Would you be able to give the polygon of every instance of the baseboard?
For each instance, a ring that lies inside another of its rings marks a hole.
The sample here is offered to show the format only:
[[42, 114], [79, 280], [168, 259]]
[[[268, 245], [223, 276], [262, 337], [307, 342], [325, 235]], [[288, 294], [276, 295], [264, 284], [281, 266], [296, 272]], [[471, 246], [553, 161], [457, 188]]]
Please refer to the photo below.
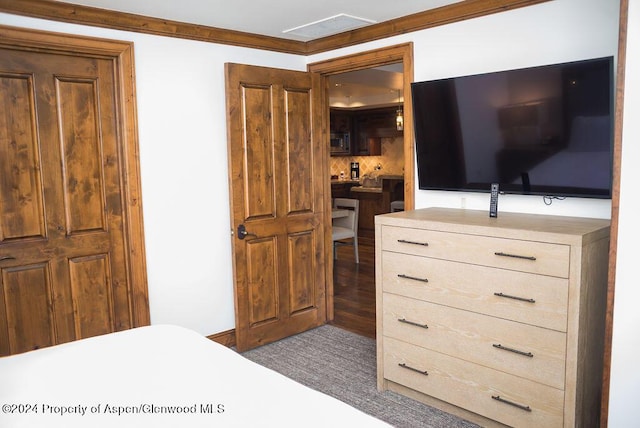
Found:
[[226, 331], [207, 336], [207, 338], [228, 347], [234, 347], [236, 344], [235, 328], [230, 330]]

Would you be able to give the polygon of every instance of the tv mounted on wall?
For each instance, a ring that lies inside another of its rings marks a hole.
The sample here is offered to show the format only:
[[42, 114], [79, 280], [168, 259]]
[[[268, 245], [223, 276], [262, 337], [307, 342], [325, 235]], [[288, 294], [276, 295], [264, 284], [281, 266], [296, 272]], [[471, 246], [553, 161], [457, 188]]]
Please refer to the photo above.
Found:
[[563, 197], [568, 196], [599, 198], [610, 198], [613, 138], [613, 57], [572, 62], [413, 83], [411, 87], [414, 119], [419, 189], [426, 190], [448, 190], [489, 192], [491, 183], [499, 183], [501, 192]]

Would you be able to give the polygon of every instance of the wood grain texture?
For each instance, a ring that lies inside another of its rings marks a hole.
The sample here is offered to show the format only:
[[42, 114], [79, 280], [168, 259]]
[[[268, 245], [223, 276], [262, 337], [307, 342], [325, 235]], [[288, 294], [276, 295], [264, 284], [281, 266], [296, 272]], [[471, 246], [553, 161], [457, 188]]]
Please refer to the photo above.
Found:
[[[491, 219], [486, 212], [431, 208], [376, 217], [376, 258], [379, 268], [376, 272], [378, 363], [378, 387], [383, 390], [393, 384], [400, 384], [506, 425], [528, 427], [547, 426], [551, 427], [598, 426], [601, 391], [609, 236], [608, 220], [514, 214]], [[493, 287], [513, 287], [513, 295], [525, 297], [528, 292], [540, 293], [541, 312], [524, 310], [523, 305], [539, 305], [538, 300], [525, 301], [484, 296]], [[519, 258], [493, 259], [496, 243], [517, 253], [524, 251], [553, 256], [523, 260]], [[550, 326], [544, 318], [547, 311], [559, 315]], [[494, 342], [517, 352], [500, 348], [498, 354], [492, 354]], [[498, 396], [520, 405], [516, 406], [492, 398]], [[550, 301], [555, 298], [565, 302], [562, 308]], [[409, 370], [397, 364], [406, 364], [417, 370]], [[540, 291], [536, 286], [550, 280]], [[429, 377], [415, 371], [429, 371]], [[503, 305], [512, 306], [506, 313]], [[467, 262], [469, 266], [453, 267]], [[510, 317], [519, 309], [522, 313]]]
[[321, 122], [319, 105], [320, 87], [319, 76], [310, 73], [226, 63], [226, 80], [230, 190], [233, 230], [242, 224], [251, 235], [233, 237], [237, 348], [241, 351], [277, 340], [322, 324], [326, 321], [326, 272], [324, 256], [329, 237], [325, 232], [324, 178], [327, 167], [321, 137], [323, 130], [315, 125]]
[[[412, 209], [415, 205], [415, 172], [414, 168], [415, 150], [413, 139], [413, 127], [411, 93], [410, 85], [414, 78], [413, 61], [413, 47], [412, 43], [408, 43], [341, 57], [308, 65], [308, 71], [322, 75], [323, 88], [322, 95], [322, 102], [326, 109], [322, 119], [326, 122], [329, 117], [328, 84], [330, 75], [395, 63], [401, 63], [403, 67], [403, 92], [405, 119], [403, 138], [404, 168], [404, 193], [405, 209]], [[334, 317], [333, 309], [334, 305], [333, 262], [333, 258], [330, 247], [327, 247], [325, 252], [327, 287], [327, 319], [331, 321]], [[329, 233], [327, 237], [330, 241], [330, 229], [331, 185], [328, 176], [324, 186], [324, 194], [326, 210], [325, 230]], [[328, 124], [323, 122], [323, 129], [328, 129]], [[324, 139], [328, 142], [328, 134]]]
[[433, 258], [520, 271], [567, 278], [569, 271], [569, 246], [550, 243], [515, 239], [506, 239], [498, 237], [472, 235], [463, 233], [464, 228], [457, 228], [461, 233], [450, 233], [443, 230], [426, 230], [413, 227], [396, 228], [382, 226], [382, 246], [385, 251], [396, 252]]
[[338, 254], [333, 266], [334, 300], [334, 317], [332, 324], [342, 328], [375, 339], [376, 325], [375, 267], [375, 247], [373, 238], [359, 236], [359, 264], [355, 263], [353, 248], [349, 246], [339, 246], [337, 250]]
[[[20, 307], [18, 300], [38, 290], [40, 304], [33, 303], [33, 312], [4, 311], [0, 336], [20, 335], [23, 345], [12, 347], [11, 341], [3, 340], [2, 355], [22, 350], [27, 342], [31, 348], [43, 346], [45, 333], [37, 333], [35, 327], [54, 332], [48, 345], [148, 324], [149, 318], [141, 207], [139, 203], [139, 177], [131, 44], [104, 40], [0, 27], [2, 90], [8, 99], [16, 100], [15, 109], [4, 111], [2, 123], [19, 121], [19, 125], [2, 127], [7, 142], [11, 142], [3, 153], [14, 153], [7, 158], [18, 160], [19, 174], [2, 162], [2, 183], [10, 182], [17, 192], [2, 186], [3, 199], [12, 202], [6, 206], [9, 222], [0, 225], [0, 251], [2, 275], [0, 293]], [[36, 265], [45, 273], [26, 283], [9, 272], [32, 272]], [[48, 324], [36, 320], [49, 316]], [[18, 331], [31, 324], [29, 331]]]
[[0, 173], [3, 178], [0, 183], [0, 240], [17, 238], [27, 236], [44, 238], [46, 234], [41, 172], [37, 165], [41, 163], [35, 125], [36, 121], [33, 94], [33, 76], [26, 73], [0, 75], [0, 102], [3, 106], [0, 110], [4, 113], [0, 118], [0, 140], [5, 141], [13, 140], [11, 146], [0, 158]]
[[235, 338], [235, 329], [231, 329], [211, 335], [206, 337], [211, 340], [221, 344], [228, 347], [233, 347], [236, 345]]
[[370, 41], [382, 39], [395, 35], [403, 34], [469, 19], [492, 14], [545, 2], [549, 0], [467, 0], [392, 20], [383, 22], [362, 28], [307, 42], [306, 49], [306, 54], [314, 54]]
[[604, 352], [604, 364], [602, 386], [601, 413], [600, 424], [602, 428], [606, 428], [608, 424], [608, 418], [613, 329], [613, 318], [614, 306], [618, 234], [619, 232], [618, 224], [620, 204], [620, 189], [623, 121], [624, 106], [625, 74], [628, 15], [628, 0], [620, 0], [619, 32], [616, 79], [615, 108], [614, 138], [612, 176], [611, 229], [611, 238], [609, 252], [608, 279]]
[[[448, 306], [565, 332], [567, 328], [568, 279], [504, 269], [498, 269], [461, 262], [457, 262], [394, 252], [389, 251], [385, 256], [381, 266], [384, 291]], [[505, 296], [519, 297], [521, 300], [498, 296], [494, 293], [500, 293]]]
[[310, 55], [370, 41], [477, 17], [542, 3], [550, 0], [469, 0], [377, 24], [370, 26], [307, 42], [297, 41], [168, 20], [49, 0], [0, 0], [0, 11], [20, 15], [66, 22], [165, 36], [174, 37], [295, 54]]
[[[563, 426], [563, 395], [561, 390], [542, 384], [514, 376], [504, 372], [456, 358], [392, 338], [387, 338], [389, 345], [384, 351], [384, 365], [385, 375], [392, 381], [404, 385], [430, 396], [434, 396], [449, 403], [513, 427], [529, 427], [534, 428]], [[531, 412], [494, 400], [492, 396], [504, 397], [515, 403], [535, 409]], [[426, 372], [427, 376], [399, 366], [399, 363]]]
[[[375, 338], [376, 315], [374, 261], [375, 247], [373, 238], [359, 237], [359, 246], [360, 263], [355, 265], [354, 254], [350, 247], [338, 247], [338, 258], [334, 263], [333, 276], [335, 287], [334, 303], [335, 311], [335, 316], [331, 324], [346, 330], [371, 338]], [[208, 338], [229, 347], [235, 346], [235, 330], [233, 329], [208, 336]]]
[[9, 268], [3, 270], [2, 281], [2, 291], [0, 295], [0, 329], [4, 333], [0, 335], [0, 354], [4, 355], [23, 352], [53, 345], [57, 343], [57, 337], [53, 315], [53, 301], [51, 279], [46, 263], [39, 263], [26, 268]]
[[64, 22], [143, 33], [148, 34], [202, 41], [290, 53], [300, 53], [305, 50], [305, 44], [301, 42], [224, 29], [120, 12], [62, 2], [46, 0], [0, 0], [0, 11], [15, 14]]

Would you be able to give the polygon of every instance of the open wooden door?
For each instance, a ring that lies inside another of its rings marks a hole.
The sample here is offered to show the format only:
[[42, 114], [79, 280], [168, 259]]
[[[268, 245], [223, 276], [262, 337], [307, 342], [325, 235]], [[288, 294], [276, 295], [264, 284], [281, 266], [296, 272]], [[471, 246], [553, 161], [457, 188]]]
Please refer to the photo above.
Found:
[[322, 138], [322, 112], [320, 78], [318, 74], [235, 64], [226, 64], [226, 84], [232, 239], [234, 256], [234, 279], [236, 322], [236, 344], [239, 352], [295, 334], [323, 324], [326, 320], [325, 248], [327, 239], [324, 226], [324, 181], [328, 181], [327, 153]]

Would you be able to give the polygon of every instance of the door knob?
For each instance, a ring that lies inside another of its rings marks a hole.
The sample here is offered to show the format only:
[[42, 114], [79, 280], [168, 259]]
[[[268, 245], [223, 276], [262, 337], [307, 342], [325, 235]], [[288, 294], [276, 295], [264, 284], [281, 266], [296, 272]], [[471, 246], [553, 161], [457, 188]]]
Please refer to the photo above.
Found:
[[248, 232], [245, 227], [244, 224], [240, 224], [237, 229], [237, 234], [239, 239], [243, 240], [244, 238], [248, 236], [252, 236], [257, 238], [257, 235], [253, 233]]

